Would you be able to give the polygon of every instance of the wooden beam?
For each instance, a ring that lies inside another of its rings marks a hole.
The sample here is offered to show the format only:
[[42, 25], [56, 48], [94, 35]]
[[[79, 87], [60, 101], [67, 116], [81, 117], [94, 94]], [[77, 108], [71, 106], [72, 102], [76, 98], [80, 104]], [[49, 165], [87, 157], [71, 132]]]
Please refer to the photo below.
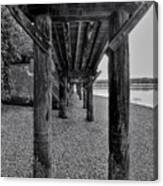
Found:
[[[44, 53], [36, 43], [34, 43], [34, 61], [35, 59], [34, 68], [34, 177], [50, 177], [51, 167], [51, 154], [50, 150], [51, 136], [50, 130], [51, 132], [51, 121], [52, 99], [52, 77], [51, 79], [52, 73], [51, 75], [52, 48], [48, 48], [48, 52]], [[50, 17], [47, 15], [41, 15], [36, 17], [35, 25], [41, 30], [41, 32], [45, 33], [51, 42], [52, 42], [52, 25]], [[40, 174], [41, 171], [41, 176]]]
[[53, 45], [57, 47], [54, 49], [58, 49], [58, 51], [60, 58], [61, 62], [60, 60], [60, 64], [62, 64], [62, 68], [66, 67], [65, 66], [65, 61], [63, 55], [60, 41], [57, 29], [56, 30], [56, 25], [53, 24], [52, 26], [53, 36], [53, 40], [54, 38], [53, 43]]
[[78, 29], [78, 23], [76, 22], [70, 22], [70, 28], [71, 42], [71, 47], [72, 57], [72, 61], [71, 70], [74, 70], [75, 68], [76, 53], [77, 48], [76, 47], [77, 43]]
[[[109, 68], [108, 72], [109, 80], [109, 85], [108, 87], [109, 95], [108, 99], [109, 103], [108, 115], [109, 121], [109, 162], [108, 179], [113, 180], [128, 180], [129, 172], [129, 56], [128, 37], [116, 51], [108, 50], [109, 62]], [[109, 38], [111, 38], [116, 32], [124, 23], [128, 19], [128, 15], [124, 12], [119, 12], [114, 13], [109, 20], [110, 25], [109, 30]]]
[[106, 39], [105, 42], [104, 46], [97, 57], [97, 54], [95, 58], [96, 60], [94, 64], [93, 63], [93, 68], [92, 69], [94, 75], [94, 71], [95, 73], [97, 69], [99, 64], [100, 64], [101, 61], [108, 48], [109, 43]]
[[61, 71], [62, 68], [60, 62], [59, 63], [59, 58], [57, 54], [56, 50], [53, 45], [52, 52], [52, 58], [55, 65], [58, 71]]
[[99, 31], [100, 33], [99, 32], [98, 37], [95, 44], [94, 43], [94, 47], [91, 56], [90, 54], [90, 59], [89, 59], [86, 71], [86, 73], [92, 72], [94, 68], [94, 65], [97, 60], [101, 54], [102, 50], [104, 46], [103, 46], [106, 42], [108, 39], [107, 35], [108, 25], [108, 20], [107, 22], [105, 21], [104, 23], [104, 20], [101, 24], [101, 27]]
[[84, 54], [85, 46], [87, 42], [87, 33], [89, 25], [89, 23], [88, 22], [84, 22], [83, 25], [84, 29], [83, 27], [83, 39], [82, 37], [83, 42], [81, 48], [81, 53], [82, 55], [80, 59], [79, 70], [81, 70], [83, 63], [83, 58]]
[[87, 77], [84, 81], [83, 79], [83, 82], [87, 82], [89, 83], [87, 83], [85, 87], [87, 87], [91, 86], [91, 83], [92, 85], [97, 78], [98, 78], [102, 71], [99, 71], [98, 73], [97, 71], [94, 77], [92, 75], [90, 79], [89, 77], [89, 82], [88, 81], [88, 79]]
[[28, 19], [17, 5], [6, 5], [6, 6], [9, 10], [11, 14], [15, 19], [21, 26], [25, 31], [39, 47], [46, 53], [48, 53], [48, 48], [52, 46], [49, 45], [51, 45], [50, 41], [49, 41], [47, 36], [44, 34]]
[[75, 62], [74, 61], [75, 65], [74, 70], [77, 71], [78, 71], [79, 65], [79, 60], [80, 56], [78, 55], [80, 55], [81, 47], [80, 47], [82, 40], [81, 41], [82, 27], [82, 22], [79, 22], [78, 27], [77, 39], [76, 37], [77, 40], [76, 45], [76, 49]]
[[[26, 5], [22, 5], [21, 4], [22, 10], [24, 6], [28, 6], [28, 10], [26, 11], [31, 18], [36, 15], [45, 12], [51, 15], [53, 21], [55, 21], [59, 20], [64, 22], [82, 20], [87, 19], [85, 20], [93, 21], [97, 21], [96, 18], [103, 19], [108, 16], [114, 11], [120, 10], [124, 10], [128, 12], [129, 14], [135, 11], [135, 10], [141, 2], [105, 2], [101, 3], [71, 3], [65, 4], [67, 3], [61, 4], [44, 4]], [[63, 20], [60, 19], [64, 18], [63, 19]]]
[[56, 26], [55, 24], [58, 35], [59, 46], [60, 46], [62, 54], [64, 61], [63, 60], [64, 64], [64, 68], [68, 71], [68, 65], [67, 50], [66, 46], [67, 47], [65, 40], [64, 25], [62, 24], [56, 24]]
[[64, 38], [66, 50], [66, 54], [67, 64], [68, 62], [67, 67], [67, 71], [69, 71], [71, 64], [72, 60], [71, 47], [70, 32], [69, 23], [63, 23], [63, 26]]
[[97, 71], [93, 79], [93, 82], [96, 81], [96, 80], [100, 75], [102, 73], [101, 69], [98, 73]]
[[80, 23], [82, 21], [89, 22], [87, 23], [94, 21], [99, 21], [108, 20], [108, 19], [111, 14], [111, 11], [109, 14], [105, 15], [101, 15], [97, 14], [96, 16], [91, 15], [87, 16], [72, 15], [60, 16], [55, 16], [53, 19], [54, 22], [56, 23], [69, 22], [73, 22]]
[[91, 49], [89, 56], [87, 59], [86, 72], [87, 72], [90, 67], [92, 63], [92, 60], [96, 52], [97, 48], [97, 46], [101, 43], [100, 39], [101, 40], [103, 36], [103, 27], [104, 25], [102, 21], [102, 23], [100, 22], [96, 32], [96, 35], [95, 35], [93, 43]]
[[70, 23], [66, 23], [68, 24], [68, 39], [69, 53], [70, 58], [69, 63], [69, 69], [72, 69], [72, 63], [73, 59], [72, 54], [71, 39], [71, 32]]
[[116, 51], [118, 48], [127, 37], [129, 33], [136, 25], [141, 19], [145, 14], [151, 6], [154, 3], [149, 1], [147, 2], [142, 2], [137, 9], [127, 21], [120, 27], [118, 32], [116, 34], [112, 39], [109, 44], [109, 48], [113, 50], [114, 51]]
[[[86, 44], [83, 56], [83, 60], [82, 69], [80, 70], [85, 71], [85, 69], [87, 65], [88, 60], [92, 52], [94, 44], [96, 40], [96, 38], [98, 34], [101, 23], [97, 22], [96, 22], [92, 24], [94, 25], [93, 26], [89, 31], [88, 29], [87, 35], [88, 39]], [[90, 33], [90, 37], [89, 35]]]

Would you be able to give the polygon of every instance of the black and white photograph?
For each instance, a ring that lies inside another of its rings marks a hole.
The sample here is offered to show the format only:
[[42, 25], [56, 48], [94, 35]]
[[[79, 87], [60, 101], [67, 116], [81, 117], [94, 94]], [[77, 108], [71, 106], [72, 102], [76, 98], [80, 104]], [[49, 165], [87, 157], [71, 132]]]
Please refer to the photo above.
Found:
[[73, 3], [51, 2], [43, 4], [15, 4], [1, 5], [1, 177], [68, 179], [113, 180], [153, 181], [158, 179], [158, 3], [154, 1], [141, 1], [113, 2], [103, 2]]

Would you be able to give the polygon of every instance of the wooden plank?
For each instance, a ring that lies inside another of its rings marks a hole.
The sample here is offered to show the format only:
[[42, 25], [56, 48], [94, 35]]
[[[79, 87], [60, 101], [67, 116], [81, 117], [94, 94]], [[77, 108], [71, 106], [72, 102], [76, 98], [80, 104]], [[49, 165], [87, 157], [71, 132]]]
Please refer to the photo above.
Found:
[[[109, 60], [109, 68], [108, 72], [109, 82], [109, 95], [108, 99], [109, 103], [108, 115], [109, 121], [109, 162], [108, 179], [115, 180], [128, 180], [129, 170], [129, 134], [128, 136], [129, 130], [129, 56], [128, 37], [124, 42], [116, 51], [108, 50]], [[109, 30], [109, 38], [113, 38], [112, 37], [128, 18], [128, 15], [124, 12], [116, 12], [110, 17], [109, 21], [110, 25]]]
[[54, 22], [56, 23], [69, 22], [73, 22], [80, 23], [82, 21], [88, 22], [88, 23], [93, 21], [97, 21], [108, 20], [108, 19], [111, 14], [111, 11], [109, 14], [105, 15], [101, 15], [97, 14], [96, 16], [92, 15], [87, 16], [87, 15], [85, 16], [84, 14], [83, 16], [73, 15], [59, 16], [55, 16], [53, 19]]
[[33, 24], [31, 22], [24, 14], [19, 8], [17, 5], [6, 5], [6, 6], [9, 10], [11, 14], [15, 19], [21, 26], [25, 31], [39, 47], [46, 53], [48, 53], [48, 48], [52, 46], [49, 45], [51, 44], [48, 39], [46, 35], [44, 34]]
[[141, 19], [145, 14], [151, 6], [154, 3], [149, 1], [147, 2], [142, 2], [137, 9], [128, 20], [124, 23], [116, 34], [112, 39], [109, 44], [109, 48], [113, 50], [114, 51], [116, 51], [118, 48], [127, 37], [129, 33], [136, 25]]
[[[33, 17], [30, 15], [35, 15], [40, 14], [43, 12], [47, 12], [48, 14], [52, 16], [53, 21], [58, 20], [63, 17], [63, 21], [65, 22], [79, 20], [84, 20], [85, 18], [92, 21], [98, 21], [94, 19], [98, 18], [102, 17], [102, 19], [105, 17], [110, 16], [110, 14], [114, 11], [120, 10], [124, 10], [128, 12], [130, 14], [135, 11], [135, 10], [141, 2], [104, 2], [100, 3], [71, 3], [65, 4], [67, 3], [61, 4], [44, 4], [26, 5], [22, 6], [21, 4], [22, 10], [24, 6], [27, 6], [28, 7], [28, 11], [27, 11], [30, 17]], [[74, 19], [73, 17], [74, 15]]]
[[[51, 130], [51, 120], [52, 98], [52, 80], [51, 75], [52, 77], [51, 71], [52, 49], [53, 48], [48, 48], [48, 52], [44, 53], [36, 43], [34, 45], [34, 61], [35, 59], [34, 68], [34, 177], [50, 177], [51, 167], [51, 154], [50, 150], [51, 136], [50, 132]], [[41, 15], [36, 17], [35, 25], [44, 33], [48, 36], [49, 40], [52, 41], [52, 35], [51, 20], [49, 16], [47, 15]], [[41, 171], [41, 176], [40, 174]]]

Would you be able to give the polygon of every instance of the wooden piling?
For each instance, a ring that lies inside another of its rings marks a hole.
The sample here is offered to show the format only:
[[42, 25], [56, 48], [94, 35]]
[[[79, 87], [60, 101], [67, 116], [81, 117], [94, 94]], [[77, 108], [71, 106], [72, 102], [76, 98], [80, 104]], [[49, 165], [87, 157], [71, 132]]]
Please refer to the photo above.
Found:
[[87, 94], [86, 92], [87, 98], [86, 97], [87, 102], [87, 121], [93, 121], [94, 120], [94, 116], [93, 103], [93, 83], [89, 83], [89, 87], [88, 85], [86, 89], [87, 90]]
[[[108, 69], [109, 75], [109, 115], [109, 163], [108, 178], [114, 180], [112, 179], [119, 180], [127, 180], [129, 172], [129, 141], [128, 137], [129, 127], [129, 58], [128, 37], [117, 50], [114, 52], [110, 50], [108, 51], [109, 61], [109, 71]], [[128, 18], [128, 14], [124, 12], [116, 12], [109, 18], [109, 39], [111, 39], [118, 31], [122, 25], [126, 20]]]
[[83, 86], [83, 107], [85, 110], [87, 103], [87, 98], [86, 91], [87, 93], [85, 86]]
[[62, 75], [61, 77], [60, 75], [59, 86], [59, 97], [60, 101], [59, 106], [59, 117], [63, 119], [66, 119], [67, 117], [67, 112], [66, 114], [67, 107], [66, 109], [67, 105], [67, 77], [66, 75]]
[[[52, 82], [51, 65], [52, 61], [51, 48], [47, 49], [47, 53], [44, 53], [40, 47], [36, 44], [34, 42], [34, 57], [35, 61], [34, 66], [34, 165], [34, 177], [50, 177], [51, 163], [51, 156], [50, 147], [51, 137], [50, 133], [51, 129], [51, 121], [52, 99]], [[49, 16], [47, 15], [40, 15], [36, 17], [35, 22], [36, 25], [39, 30], [48, 37], [50, 42], [51, 42], [52, 38], [51, 20]]]
[[79, 82], [77, 85], [77, 93], [79, 97], [79, 100], [82, 100], [81, 88], [81, 84]]

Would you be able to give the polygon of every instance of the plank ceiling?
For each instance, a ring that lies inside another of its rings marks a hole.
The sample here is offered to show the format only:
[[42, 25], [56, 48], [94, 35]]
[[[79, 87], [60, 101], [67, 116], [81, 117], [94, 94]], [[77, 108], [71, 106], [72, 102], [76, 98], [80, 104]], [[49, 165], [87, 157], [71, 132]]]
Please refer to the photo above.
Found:
[[53, 45], [57, 59], [61, 68], [62, 74], [65, 73], [70, 78], [85, 78], [91, 75], [95, 76], [97, 69], [99, 63], [101, 59], [101, 55], [105, 48], [108, 40], [108, 31], [109, 27], [108, 22], [108, 18], [113, 12], [117, 10], [121, 10], [126, 11], [130, 16], [134, 12], [141, 3], [142, 2], [128, 2], [124, 3], [120, 2], [116, 3], [110, 2], [112, 3], [95, 3], [63, 4], [58, 4], [36, 5], [20, 5], [19, 7], [27, 16], [31, 21], [34, 21], [35, 16], [39, 14], [47, 13], [51, 16], [52, 20]]

